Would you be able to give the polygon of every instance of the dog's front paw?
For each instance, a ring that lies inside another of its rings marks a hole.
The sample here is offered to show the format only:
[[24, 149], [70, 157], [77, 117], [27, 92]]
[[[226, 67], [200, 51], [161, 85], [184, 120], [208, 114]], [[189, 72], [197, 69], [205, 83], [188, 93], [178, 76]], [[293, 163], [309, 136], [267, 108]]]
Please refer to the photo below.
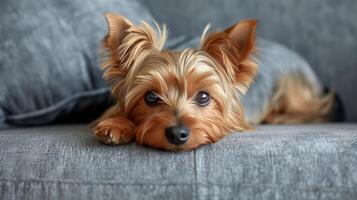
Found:
[[134, 140], [134, 134], [133, 132], [134, 126], [131, 121], [126, 120], [112, 119], [106, 119], [98, 124], [95, 128], [94, 132], [97, 138], [106, 144], [116, 145], [117, 144], [125, 144], [129, 143]]

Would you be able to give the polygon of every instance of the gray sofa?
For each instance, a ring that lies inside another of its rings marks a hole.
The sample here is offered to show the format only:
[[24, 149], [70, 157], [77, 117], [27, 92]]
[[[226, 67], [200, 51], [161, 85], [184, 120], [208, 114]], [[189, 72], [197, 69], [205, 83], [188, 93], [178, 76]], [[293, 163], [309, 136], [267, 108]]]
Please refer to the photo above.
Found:
[[0, 132], [0, 199], [285, 199], [357, 199], [357, 124], [327, 124], [325, 125], [278, 126], [259, 126], [254, 131], [231, 134], [216, 144], [205, 146], [190, 152], [176, 153], [158, 151], [133, 144], [121, 146], [106, 146], [96, 140], [85, 125], [67, 125], [4, 130]]
[[11, 125], [0, 130], [0, 199], [239, 199], [357, 199], [357, 109], [355, 88], [350, 86], [357, 83], [357, 59], [354, 54], [357, 50], [357, 25], [354, 21], [357, 17], [357, 3], [353, 0], [338, 2], [328, 0], [316, 1], [289, 1], [271, 0], [267, 1], [201, 0], [186, 1], [162, 0], [139, 0], [159, 22], [167, 22], [172, 37], [178, 37], [182, 35], [199, 35], [208, 21], [215, 27], [227, 27], [242, 18], [251, 17], [261, 20], [258, 36], [277, 41], [297, 51], [312, 64], [314, 70], [325, 85], [336, 90], [340, 96], [346, 111], [346, 123], [336, 123], [274, 126], [276, 125], [260, 125], [254, 130], [243, 133], [233, 133], [216, 144], [207, 145], [193, 151], [177, 153], [165, 152], [139, 146], [135, 144], [120, 146], [109, 146], [102, 144], [95, 139], [86, 124], [55, 124], [43, 126], [19, 127]]

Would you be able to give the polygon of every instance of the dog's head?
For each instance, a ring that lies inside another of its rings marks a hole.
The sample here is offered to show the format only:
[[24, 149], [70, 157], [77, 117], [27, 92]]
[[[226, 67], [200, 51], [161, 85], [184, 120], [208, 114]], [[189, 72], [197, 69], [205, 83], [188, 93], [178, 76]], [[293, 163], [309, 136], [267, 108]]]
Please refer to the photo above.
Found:
[[102, 53], [104, 54], [102, 66], [105, 70], [104, 78], [111, 83], [113, 96], [117, 99], [117, 106], [136, 126], [136, 143], [167, 150], [187, 150], [195, 148], [203, 144], [214, 143], [228, 133], [234, 131], [241, 131], [249, 128], [244, 119], [244, 114], [239, 101], [239, 94], [244, 94], [255, 75], [257, 66], [251, 59], [251, 55], [254, 49], [256, 20], [244, 20], [222, 32], [214, 32], [202, 37], [201, 46], [196, 49], [187, 49], [180, 52], [162, 49], [167, 35], [166, 27], [160, 28], [157, 24], [156, 31], [149, 25], [145, 23], [135, 26], [126, 17], [110, 13], [106, 15], [109, 28], [108, 34], [103, 41]]

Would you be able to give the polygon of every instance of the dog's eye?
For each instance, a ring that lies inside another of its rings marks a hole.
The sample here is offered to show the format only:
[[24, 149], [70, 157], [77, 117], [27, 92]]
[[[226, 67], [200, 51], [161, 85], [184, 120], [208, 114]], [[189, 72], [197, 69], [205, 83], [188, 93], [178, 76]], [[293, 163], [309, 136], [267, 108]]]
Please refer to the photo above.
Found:
[[149, 91], [145, 93], [145, 98], [144, 96], [146, 104], [150, 106], [155, 106], [160, 100], [160, 99], [155, 92], [151, 91]]
[[208, 93], [204, 91], [200, 91], [196, 96], [195, 100], [198, 105], [202, 107], [207, 106], [210, 102], [211, 98], [209, 94]]

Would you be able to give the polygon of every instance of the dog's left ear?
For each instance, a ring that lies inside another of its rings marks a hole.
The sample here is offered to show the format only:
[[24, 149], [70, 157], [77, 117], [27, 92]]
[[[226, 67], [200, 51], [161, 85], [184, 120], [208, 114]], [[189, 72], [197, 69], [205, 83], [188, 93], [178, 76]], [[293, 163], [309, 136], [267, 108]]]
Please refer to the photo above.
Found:
[[243, 20], [231, 27], [222, 32], [215, 32], [208, 35], [203, 41], [201, 45], [201, 49], [207, 53], [221, 65], [224, 69], [232, 81], [242, 93], [246, 92], [250, 84], [253, 80], [256, 73], [257, 68], [257, 64], [250, 59], [251, 54], [254, 50], [256, 38], [256, 31], [257, 21], [255, 20], [249, 19], [247, 20]]

